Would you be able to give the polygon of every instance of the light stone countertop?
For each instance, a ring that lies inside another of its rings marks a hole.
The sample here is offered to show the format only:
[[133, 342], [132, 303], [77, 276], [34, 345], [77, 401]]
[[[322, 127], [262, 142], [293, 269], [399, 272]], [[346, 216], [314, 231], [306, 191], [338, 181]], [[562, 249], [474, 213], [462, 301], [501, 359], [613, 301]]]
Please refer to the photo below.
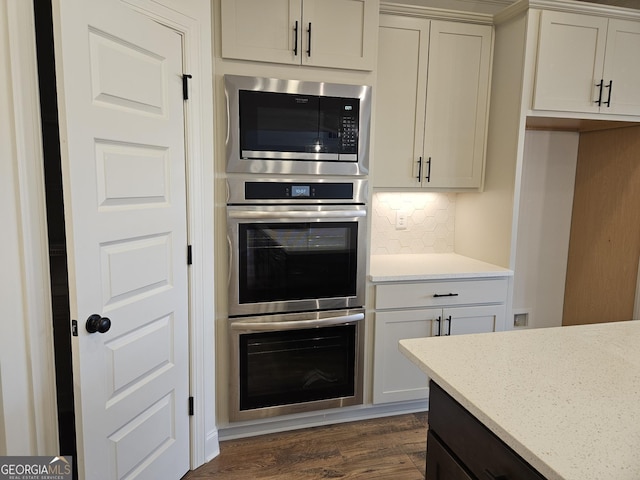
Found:
[[491, 264], [453, 253], [446, 254], [413, 254], [371, 255], [369, 279], [373, 282], [410, 281], [455, 279], [489, 277], [512, 276], [514, 271]]
[[640, 480], [640, 321], [636, 321], [479, 334], [400, 340], [400, 349], [433, 380], [549, 480]]

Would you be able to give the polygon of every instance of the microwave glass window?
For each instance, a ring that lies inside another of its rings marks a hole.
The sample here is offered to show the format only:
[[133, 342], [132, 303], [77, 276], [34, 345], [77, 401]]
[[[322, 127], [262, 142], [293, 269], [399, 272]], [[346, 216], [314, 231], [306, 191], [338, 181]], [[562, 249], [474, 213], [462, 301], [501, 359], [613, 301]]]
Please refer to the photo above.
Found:
[[241, 122], [240, 140], [241, 144], [241, 150], [254, 151], [306, 152], [315, 152], [320, 144], [319, 139], [318, 126], [319, 97], [266, 92], [240, 91], [239, 95]]
[[240, 118], [240, 144], [242, 152], [287, 152], [325, 154], [358, 154], [359, 100], [331, 97], [239, 90]]
[[352, 296], [356, 295], [357, 255], [357, 232], [358, 226], [356, 222], [299, 223], [239, 224], [239, 304], [252, 303]]

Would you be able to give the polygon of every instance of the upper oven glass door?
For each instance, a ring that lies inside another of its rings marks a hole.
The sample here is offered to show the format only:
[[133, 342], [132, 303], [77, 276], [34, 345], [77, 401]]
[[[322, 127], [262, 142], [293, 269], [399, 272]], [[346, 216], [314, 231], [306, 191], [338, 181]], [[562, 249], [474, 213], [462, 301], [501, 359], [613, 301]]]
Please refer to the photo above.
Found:
[[228, 206], [228, 221], [231, 265], [229, 314], [233, 316], [362, 306], [364, 294], [364, 271], [365, 207], [357, 206], [294, 206], [262, 206], [258, 207]]

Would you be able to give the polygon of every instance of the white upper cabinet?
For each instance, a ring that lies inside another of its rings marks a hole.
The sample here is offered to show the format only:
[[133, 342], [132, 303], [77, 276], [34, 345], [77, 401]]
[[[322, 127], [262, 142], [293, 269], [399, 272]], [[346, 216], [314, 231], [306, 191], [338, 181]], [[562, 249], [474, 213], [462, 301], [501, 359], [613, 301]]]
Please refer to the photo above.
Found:
[[364, 70], [373, 70], [375, 62], [379, 0], [221, 0], [222, 56], [228, 58], [289, 64]]
[[603, 79], [610, 87], [607, 93], [607, 97], [610, 93], [610, 103], [600, 108], [605, 113], [631, 115], [640, 115], [640, 22], [636, 22], [614, 19], [609, 20]]
[[640, 22], [628, 21], [584, 14], [552, 11], [541, 12], [537, 63], [533, 101], [533, 109], [538, 110], [615, 114], [640, 115], [640, 91], [637, 87], [640, 83]]
[[373, 173], [373, 187], [419, 187], [417, 162], [422, 158], [427, 79], [427, 69], [430, 22], [410, 18], [381, 15], [380, 20], [376, 92], [375, 158]]
[[481, 188], [484, 165], [493, 34], [491, 26], [388, 15], [382, 15], [380, 21], [376, 94], [376, 161], [373, 176], [374, 187], [392, 188], [413, 187], [456, 189]]
[[489, 95], [492, 40], [492, 27], [449, 22], [431, 21], [426, 112], [423, 159], [428, 159], [422, 168], [422, 186], [437, 187], [470, 188], [481, 186], [485, 150]]

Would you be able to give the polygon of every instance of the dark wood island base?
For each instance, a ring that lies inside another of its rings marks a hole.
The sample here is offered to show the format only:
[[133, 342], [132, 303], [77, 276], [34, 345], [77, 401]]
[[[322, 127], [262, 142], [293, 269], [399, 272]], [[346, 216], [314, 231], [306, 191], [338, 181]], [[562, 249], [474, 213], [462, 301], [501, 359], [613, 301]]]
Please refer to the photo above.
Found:
[[430, 381], [427, 452], [426, 480], [546, 480], [540, 474], [484, 425], [434, 382]]

